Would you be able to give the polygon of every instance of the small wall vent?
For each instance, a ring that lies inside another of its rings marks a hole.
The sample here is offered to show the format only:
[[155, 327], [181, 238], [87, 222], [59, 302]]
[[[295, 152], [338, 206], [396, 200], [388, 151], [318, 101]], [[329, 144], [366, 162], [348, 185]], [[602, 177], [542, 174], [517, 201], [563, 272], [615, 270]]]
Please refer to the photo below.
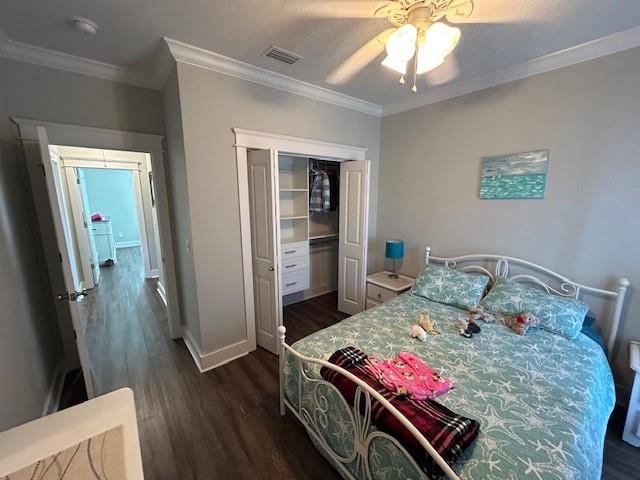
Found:
[[277, 46], [271, 45], [262, 55], [290, 65], [291, 65], [304, 58], [297, 54]]

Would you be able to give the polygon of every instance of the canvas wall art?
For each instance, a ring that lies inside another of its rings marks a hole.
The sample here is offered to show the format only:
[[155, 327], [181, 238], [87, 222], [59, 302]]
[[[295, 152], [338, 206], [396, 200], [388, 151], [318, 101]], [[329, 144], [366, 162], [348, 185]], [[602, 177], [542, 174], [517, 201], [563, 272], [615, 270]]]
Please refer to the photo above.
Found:
[[482, 159], [480, 194], [480, 199], [544, 199], [549, 153], [548, 149], [530, 152], [486, 157]]

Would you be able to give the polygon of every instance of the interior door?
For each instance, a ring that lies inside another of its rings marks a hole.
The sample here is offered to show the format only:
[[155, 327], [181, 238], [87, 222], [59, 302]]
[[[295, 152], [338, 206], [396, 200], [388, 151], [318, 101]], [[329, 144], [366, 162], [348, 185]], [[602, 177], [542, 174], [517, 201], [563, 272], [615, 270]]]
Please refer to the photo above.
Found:
[[278, 231], [276, 224], [278, 205], [274, 200], [277, 194], [277, 181], [275, 176], [277, 156], [274, 150], [258, 150], [247, 152], [252, 255], [256, 340], [258, 345], [278, 355], [278, 338], [276, 332], [277, 327], [282, 324], [278, 253]]
[[91, 266], [95, 285], [99, 284], [100, 272], [101, 274], [99, 263], [95, 237], [95, 230], [92, 224], [91, 217], [91, 212], [88, 197], [84, 172], [82, 169], [76, 169], [77, 173], [79, 191], [80, 195], [80, 204], [82, 208], [82, 213], [87, 229], [87, 235], [91, 260]]
[[351, 161], [340, 164], [340, 211], [338, 281], [338, 310], [352, 315], [365, 310], [367, 259], [368, 203], [369, 191], [369, 161]]
[[73, 267], [74, 260], [72, 233], [65, 203], [65, 197], [62, 188], [62, 174], [58, 158], [51, 154], [45, 127], [37, 127], [40, 156], [44, 172], [48, 198], [64, 280], [65, 292], [53, 292], [56, 301], [67, 303], [69, 308], [76, 339], [78, 353], [83, 373], [88, 396], [91, 398], [95, 396], [94, 377], [86, 346], [85, 332], [87, 323], [86, 310], [79, 305], [85, 296], [80, 292], [75, 292], [79, 282]]

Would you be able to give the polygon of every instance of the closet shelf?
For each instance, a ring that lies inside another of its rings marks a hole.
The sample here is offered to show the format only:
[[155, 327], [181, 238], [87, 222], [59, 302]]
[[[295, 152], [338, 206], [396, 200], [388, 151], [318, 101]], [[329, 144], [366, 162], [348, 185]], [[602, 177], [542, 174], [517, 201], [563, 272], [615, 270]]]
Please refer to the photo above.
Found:
[[339, 234], [337, 233], [331, 233], [329, 234], [324, 234], [310, 235], [309, 240], [313, 240], [328, 239], [338, 238]]
[[280, 188], [279, 191], [282, 192], [308, 192], [308, 188]]
[[308, 215], [293, 215], [291, 216], [280, 216], [280, 220], [288, 220], [307, 219], [308, 217]]

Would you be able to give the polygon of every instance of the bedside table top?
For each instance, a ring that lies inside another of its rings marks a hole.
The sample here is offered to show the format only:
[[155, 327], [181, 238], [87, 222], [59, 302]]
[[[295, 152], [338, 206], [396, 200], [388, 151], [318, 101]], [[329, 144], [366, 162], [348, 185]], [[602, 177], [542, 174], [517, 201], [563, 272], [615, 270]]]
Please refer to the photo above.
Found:
[[367, 277], [367, 282], [395, 292], [400, 292], [406, 290], [412, 286], [415, 280], [414, 278], [405, 275], [401, 275], [396, 279], [389, 277], [390, 272], [386, 271], [383, 271], [372, 274]]
[[640, 341], [631, 341], [629, 345], [630, 363], [630, 368], [634, 370], [636, 373], [640, 374]]

